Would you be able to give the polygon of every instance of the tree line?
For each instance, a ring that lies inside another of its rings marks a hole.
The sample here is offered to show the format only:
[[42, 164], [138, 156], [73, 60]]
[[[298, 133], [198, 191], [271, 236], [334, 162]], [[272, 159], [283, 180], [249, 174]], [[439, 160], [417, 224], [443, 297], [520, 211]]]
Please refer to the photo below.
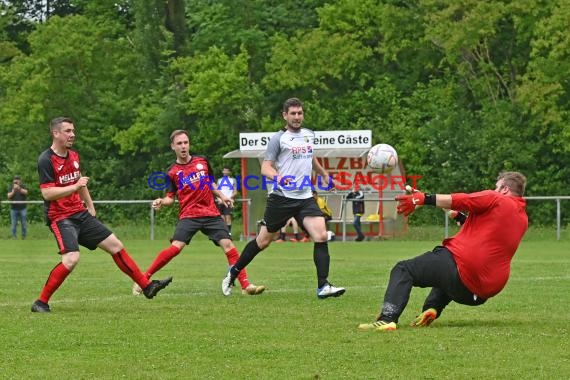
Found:
[[[432, 192], [474, 191], [492, 187], [500, 170], [518, 170], [528, 177], [527, 195], [567, 195], [570, 160], [569, 115], [570, 39], [566, 38], [570, 15], [570, 2], [561, 0], [516, 1], [362, 0], [95, 0], [5, 1], [0, 2], [0, 181], [8, 185], [13, 174], [20, 174], [30, 186], [31, 198], [40, 199], [36, 170], [37, 156], [50, 145], [48, 123], [53, 117], [65, 115], [76, 120], [77, 143], [85, 173], [92, 178], [90, 189], [95, 199], [151, 199], [159, 195], [147, 186], [148, 174], [165, 169], [173, 160], [168, 138], [172, 129], [189, 129], [194, 152], [207, 155], [216, 169], [228, 164], [238, 173], [239, 160], [223, 160], [222, 155], [237, 148], [239, 132], [275, 131], [282, 126], [280, 108], [283, 100], [294, 95], [305, 101], [306, 126], [315, 130], [372, 129], [375, 143], [385, 142], [395, 146], [408, 172], [423, 175], [421, 187]], [[555, 202], [529, 203], [529, 212], [533, 223], [549, 224], [554, 221]], [[118, 207], [110, 208], [114, 219], [133, 219]], [[563, 203], [563, 217], [569, 220], [570, 205]]]

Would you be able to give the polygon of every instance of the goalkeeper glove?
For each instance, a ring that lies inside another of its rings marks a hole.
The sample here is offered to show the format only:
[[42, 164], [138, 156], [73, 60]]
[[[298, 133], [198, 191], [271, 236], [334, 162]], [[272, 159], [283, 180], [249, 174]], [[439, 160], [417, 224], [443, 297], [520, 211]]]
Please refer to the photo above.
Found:
[[415, 211], [416, 206], [420, 206], [425, 204], [426, 194], [419, 191], [416, 191], [409, 195], [398, 195], [395, 199], [398, 203], [397, 208], [397, 212], [406, 216], [410, 215], [411, 213]]
[[458, 226], [460, 226], [464, 224], [467, 218], [467, 216], [465, 213], [453, 210], [446, 210], [447, 213], [450, 218], [456, 222]]
[[398, 201], [397, 212], [406, 216], [410, 215], [411, 213], [415, 211], [416, 207], [420, 207], [424, 205], [436, 205], [436, 194], [426, 194], [415, 188], [409, 185], [406, 185], [405, 189], [411, 193], [411, 195], [400, 195], [395, 197], [395, 200]]

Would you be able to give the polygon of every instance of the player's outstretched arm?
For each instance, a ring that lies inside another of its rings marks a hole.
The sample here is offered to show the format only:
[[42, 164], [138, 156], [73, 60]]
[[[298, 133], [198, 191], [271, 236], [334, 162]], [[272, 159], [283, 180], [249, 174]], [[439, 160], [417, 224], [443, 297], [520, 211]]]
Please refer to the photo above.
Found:
[[269, 179], [273, 179], [273, 178], [278, 176], [278, 172], [276, 170], [274, 166], [274, 161], [269, 160], [265, 160], [262, 162], [261, 169], [261, 174], [265, 177]]
[[215, 196], [216, 197], [220, 199], [222, 203], [226, 205], [228, 207], [233, 207], [234, 205], [234, 201], [233, 199], [226, 196], [219, 190], [212, 190], [212, 191]]
[[270, 180], [276, 180], [279, 184], [284, 185], [288, 185], [291, 179], [291, 178], [285, 176], [285, 180], [283, 182], [283, 177], [279, 175], [279, 174], [275, 168], [274, 163], [274, 161], [270, 160], [265, 160], [262, 162], [261, 169], [261, 173], [262, 175]]
[[172, 198], [167, 196], [163, 198], [159, 198], [155, 199], [152, 203], [152, 207], [156, 210], [158, 210], [163, 206], [172, 206], [170, 205], [174, 204], [174, 198]]
[[406, 190], [411, 192], [411, 194], [401, 195], [396, 196], [395, 199], [398, 203], [397, 208], [398, 213], [403, 214], [407, 216], [414, 212], [416, 208], [425, 205], [429, 205], [439, 207], [445, 209], [450, 209], [451, 207], [452, 199], [451, 194], [427, 194], [422, 192], [417, 189], [411, 188], [411, 186], [406, 186]]
[[467, 219], [467, 214], [466, 214], [462, 212], [450, 209], [443, 208], [443, 210], [449, 218], [456, 222], [457, 225], [460, 226], [464, 224]]

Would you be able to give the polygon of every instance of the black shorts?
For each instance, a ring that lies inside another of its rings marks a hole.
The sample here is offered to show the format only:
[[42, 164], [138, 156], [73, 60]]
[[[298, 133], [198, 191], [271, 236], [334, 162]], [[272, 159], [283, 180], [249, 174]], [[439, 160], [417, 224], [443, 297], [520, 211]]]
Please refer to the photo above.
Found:
[[87, 211], [83, 211], [78, 213], [74, 214], [69, 217], [50, 224], [50, 228], [56, 239], [60, 254], [71, 252], [79, 251], [79, 245], [92, 250], [96, 249], [99, 244], [113, 233], [101, 222]]
[[228, 206], [221, 202], [216, 204], [219, 211], [222, 215], [232, 215], [233, 209], [232, 207], [228, 207]]
[[[403, 265], [411, 275], [413, 280], [413, 286], [420, 287], [430, 287], [439, 289], [450, 299], [461, 304], [475, 306], [485, 303], [487, 299], [474, 295], [464, 284], [461, 279], [452, 253], [446, 247], [440, 246], [436, 246], [433, 250], [411, 259], [399, 262], [398, 265]], [[445, 306], [448, 302], [436, 300], [443, 295], [435, 293], [430, 293], [426, 302]]]
[[204, 234], [217, 245], [220, 240], [225, 239], [231, 239], [228, 229], [226, 224], [220, 216], [211, 216], [213, 217], [185, 218], [178, 221], [172, 240], [173, 241], [180, 241], [189, 244], [196, 232], [200, 231]]
[[318, 206], [315, 200], [312, 196], [306, 199], [296, 199], [280, 196], [272, 193], [268, 198], [263, 220], [262, 222], [267, 228], [268, 232], [274, 233], [279, 231], [284, 226], [291, 217], [295, 217], [300, 227], [303, 227], [303, 219], [307, 216], [319, 216], [324, 217], [324, 215]]

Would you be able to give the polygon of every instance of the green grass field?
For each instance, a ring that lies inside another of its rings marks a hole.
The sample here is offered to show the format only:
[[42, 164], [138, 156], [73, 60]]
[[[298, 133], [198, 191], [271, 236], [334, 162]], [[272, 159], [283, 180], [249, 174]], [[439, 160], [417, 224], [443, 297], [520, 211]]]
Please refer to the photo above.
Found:
[[[82, 262], [51, 300], [52, 314], [32, 314], [29, 309], [58, 258], [53, 240], [33, 239], [22, 241], [0, 240], [0, 262], [2, 285], [0, 291], [0, 315], [2, 358], [0, 362], [0, 378], [13, 379], [53, 378], [100, 379], [134, 378], [141, 379], [397, 379], [570, 379], [570, 242], [551, 239], [525, 239], [513, 263], [511, 279], [503, 292], [483, 306], [473, 307], [451, 304], [440, 319], [428, 328], [412, 328], [407, 326], [420, 308], [428, 289], [414, 289], [397, 331], [389, 333], [358, 332], [356, 324], [373, 320], [378, 311], [390, 269], [398, 260], [411, 257], [434, 247], [438, 240], [331, 243], [331, 282], [347, 288], [346, 294], [338, 299], [317, 300], [315, 293], [315, 271], [312, 259], [312, 244], [294, 243], [275, 244], [258, 256], [248, 269], [251, 281], [268, 286], [268, 291], [260, 296], [242, 296], [237, 288], [231, 297], [221, 296], [220, 283], [226, 271], [226, 261], [220, 250], [202, 238], [194, 242], [156, 277], [174, 275], [174, 282], [153, 300], [130, 295], [131, 282], [102, 251], [82, 251]], [[144, 270], [167, 241], [125, 240], [126, 247]], [[240, 251], [245, 243], [237, 242]]]

